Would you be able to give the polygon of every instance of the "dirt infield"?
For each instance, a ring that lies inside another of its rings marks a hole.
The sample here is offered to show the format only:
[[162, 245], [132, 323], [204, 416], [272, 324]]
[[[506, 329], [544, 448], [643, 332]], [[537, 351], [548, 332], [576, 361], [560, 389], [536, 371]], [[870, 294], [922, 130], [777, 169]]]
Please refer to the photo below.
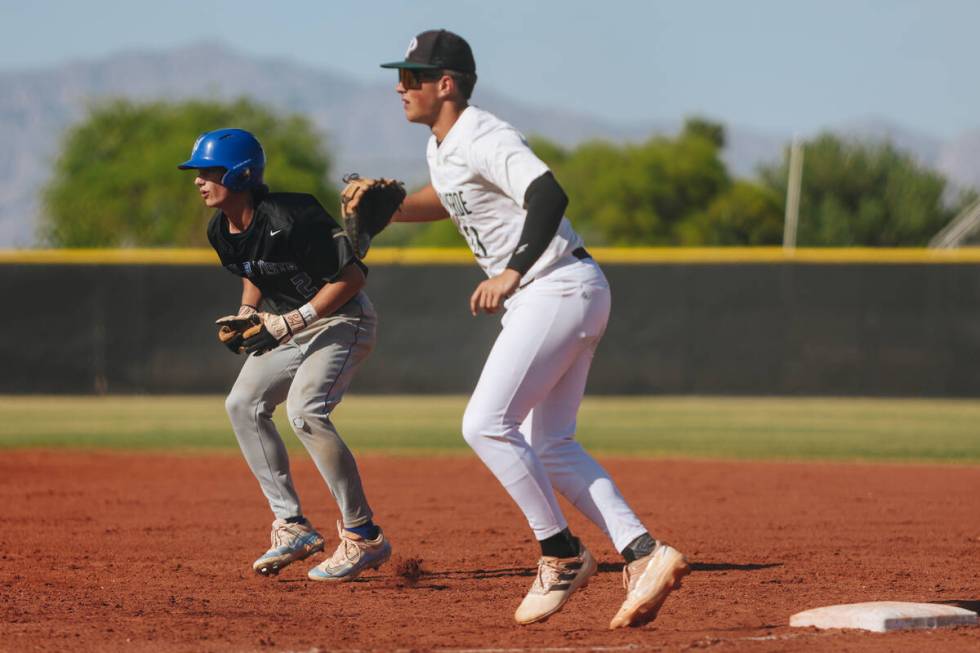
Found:
[[[244, 463], [235, 455], [190, 456], [3, 451], [0, 456], [0, 651], [201, 651], [452, 650], [650, 651], [699, 649], [769, 651], [980, 650], [980, 628], [886, 634], [790, 629], [789, 614], [819, 605], [876, 600], [910, 600], [980, 607], [980, 467], [603, 460], [654, 534], [686, 552], [694, 566], [681, 591], [671, 596], [656, 623], [641, 629], [611, 632], [605, 629], [623, 597], [618, 556], [601, 533], [572, 514], [572, 526], [600, 559], [600, 574], [549, 622], [523, 628], [512, 624], [513, 611], [533, 579], [536, 549], [516, 508], [474, 457], [404, 458], [364, 455], [359, 458], [369, 497], [395, 548], [394, 563], [344, 586], [307, 582], [305, 561], [269, 580], [252, 574], [249, 562], [266, 548], [271, 517]], [[308, 459], [294, 454], [294, 473], [309, 516], [333, 542], [336, 509]]]

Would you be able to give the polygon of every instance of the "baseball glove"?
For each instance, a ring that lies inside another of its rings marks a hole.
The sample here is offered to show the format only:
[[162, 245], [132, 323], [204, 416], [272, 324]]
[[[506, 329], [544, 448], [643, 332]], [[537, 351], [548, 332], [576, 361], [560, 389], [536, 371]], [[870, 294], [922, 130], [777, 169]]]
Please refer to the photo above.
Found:
[[363, 178], [353, 172], [342, 179], [346, 185], [341, 194], [341, 215], [344, 228], [359, 258], [363, 258], [366, 254], [372, 238], [382, 231], [390, 222], [394, 214], [402, 203], [406, 195], [403, 183], [398, 180]]

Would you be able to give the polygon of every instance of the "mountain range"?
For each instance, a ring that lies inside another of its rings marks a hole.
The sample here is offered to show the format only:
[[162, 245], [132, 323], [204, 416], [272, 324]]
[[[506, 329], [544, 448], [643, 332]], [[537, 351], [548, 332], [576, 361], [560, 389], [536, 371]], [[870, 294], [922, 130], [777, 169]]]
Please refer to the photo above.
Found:
[[[0, 140], [6, 153], [0, 160], [0, 247], [34, 247], [39, 207], [38, 192], [48, 180], [64, 129], [84, 117], [90, 103], [120, 96], [139, 101], [177, 101], [195, 98], [226, 100], [250, 97], [277, 110], [306, 114], [325, 137], [339, 186], [341, 173], [351, 171], [401, 178], [412, 184], [425, 180], [424, 147], [428, 131], [406, 123], [392, 84], [369, 84], [333, 71], [313, 68], [289, 59], [251, 56], [237, 49], [211, 44], [193, 44], [165, 51], [123, 51], [95, 60], [73, 62], [45, 69], [0, 72]], [[642, 141], [656, 134], [675, 134], [683, 119], [625, 123], [607, 120], [568, 108], [539, 107], [517, 100], [480, 83], [472, 102], [501, 116], [529, 135], [540, 135], [569, 147], [593, 138], [624, 142]], [[827, 128], [857, 138], [886, 139], [943, 173], [958, 186], [980, 188], [980, 128], [946, 141], [878, 118], [867, 118]], [[732, 173], [750, 177], [760, 164], [778, 160], [790, 135], [726, 123], [727, 141], [724, 158]]]

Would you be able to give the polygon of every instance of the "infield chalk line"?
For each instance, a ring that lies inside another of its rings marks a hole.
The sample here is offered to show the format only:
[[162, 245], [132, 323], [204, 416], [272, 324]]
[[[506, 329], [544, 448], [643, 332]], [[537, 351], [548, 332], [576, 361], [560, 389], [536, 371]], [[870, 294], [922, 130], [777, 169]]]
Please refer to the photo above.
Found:
[[[627, 644], [615, 646], [548, 647], [483, 648], [437, 648], [429, 649], [435, 653], [612, 653], [624, 651], [657, 651], [669, 647], [667, 644]], [[732, 637], [713, 637], [709, 635], [690, 642], [687, 647], [708, 641], [715, 643], [746, 641], [778, 641], [794, 639], [804, 637], [814, 633], [802, 632], [797, 633], [773, 634], [762, 636]], [[313, 648], [302, 650], [287, 649], [278, 653], [366, 653], [372, 649], [334, 649]], [[417, 653], [418, 649], [393, 649], [391, 653]]]
[[435, 653], [529, 653], [533, 651], [544, 653], [575, 653], [589, 651], [600, 653], [604, 652], [625, 651], [635, 651], [644, 649], [640, 645], [628, 644], [629, 645], [611, 646], [563, 647], [551, 647], [499, 648], [455, 649], [434, 649]]
[[[435, 653], [582, 653], [586, 652], [605, 653], [624, 651], [632, 651], [655, 650], [647, 646], [628, 644], [629, 645], [611, 646], [561, 647], [534, 647], [512, 648], [476, 648], [454, 649], [439, 648], [429, 649]], [[278, 653], [368, 653], [364, 649], [328, 649], [314, 648], [303, 650], [283, 650]], [[418, 649], [393, 649], [391, 653], [417, 653]], [[663, 648], [659, 646], [655, 648]]]
[[[663, 644], [627, 644], [616, 646], [551, 647], [495, 648], [433, 649], [433, 653], [579, 653], [592, 652], [601, 653], [621, 651], [652, 651], [661, 650], [671, 645]], [[805, 636], [810, 633], [787, 633], [785, 634], [773, 634], [762, 636], [732, 637], [713, 637], [709, 635], [693, 641], [688, 646], [706, 641], [721, 643], [743, 641], [778, 641], [794, 639]], [[409, 653], [407, 650], [396, 653]]]

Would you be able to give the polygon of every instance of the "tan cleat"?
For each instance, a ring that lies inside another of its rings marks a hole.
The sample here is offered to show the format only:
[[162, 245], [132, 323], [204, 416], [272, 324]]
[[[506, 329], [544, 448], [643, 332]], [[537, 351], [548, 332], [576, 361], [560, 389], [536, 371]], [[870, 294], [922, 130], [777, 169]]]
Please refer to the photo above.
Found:
[[317, 581], [344, 582], [354, 580], [366, 569], [377, 569], [391, 558], [392, 546], [380, 528], [375, 539], [369, 540], [343, 528], [342, 523], [338, 520], [337, 525], [340, 541], [337, 549], [331, 557], [308, 571], [308, 578]]
[[580, 544], [580, 552], [576, 557], [564, 558], [544, 556], [539, 559], [537, 576], [528, 593], [515, 613], [516, 623], [523, 625], [543, 621], [556, 612], [566, 603], [575, 590], [586, 586], [590, 578], [597, 570], [597, 563], [586, 548]]
[[610, 623], [610, 629], [641, 626], [654, 620], [660, 608], [672, 590], [680, 588], [682, 578], [690, 572], [690, 567], [682, 554], [671, 546], [659, 542], [652, 553], [629, 564], [624, 567], [624, 586], [627, 591], [627, 597], [619, 610]]

